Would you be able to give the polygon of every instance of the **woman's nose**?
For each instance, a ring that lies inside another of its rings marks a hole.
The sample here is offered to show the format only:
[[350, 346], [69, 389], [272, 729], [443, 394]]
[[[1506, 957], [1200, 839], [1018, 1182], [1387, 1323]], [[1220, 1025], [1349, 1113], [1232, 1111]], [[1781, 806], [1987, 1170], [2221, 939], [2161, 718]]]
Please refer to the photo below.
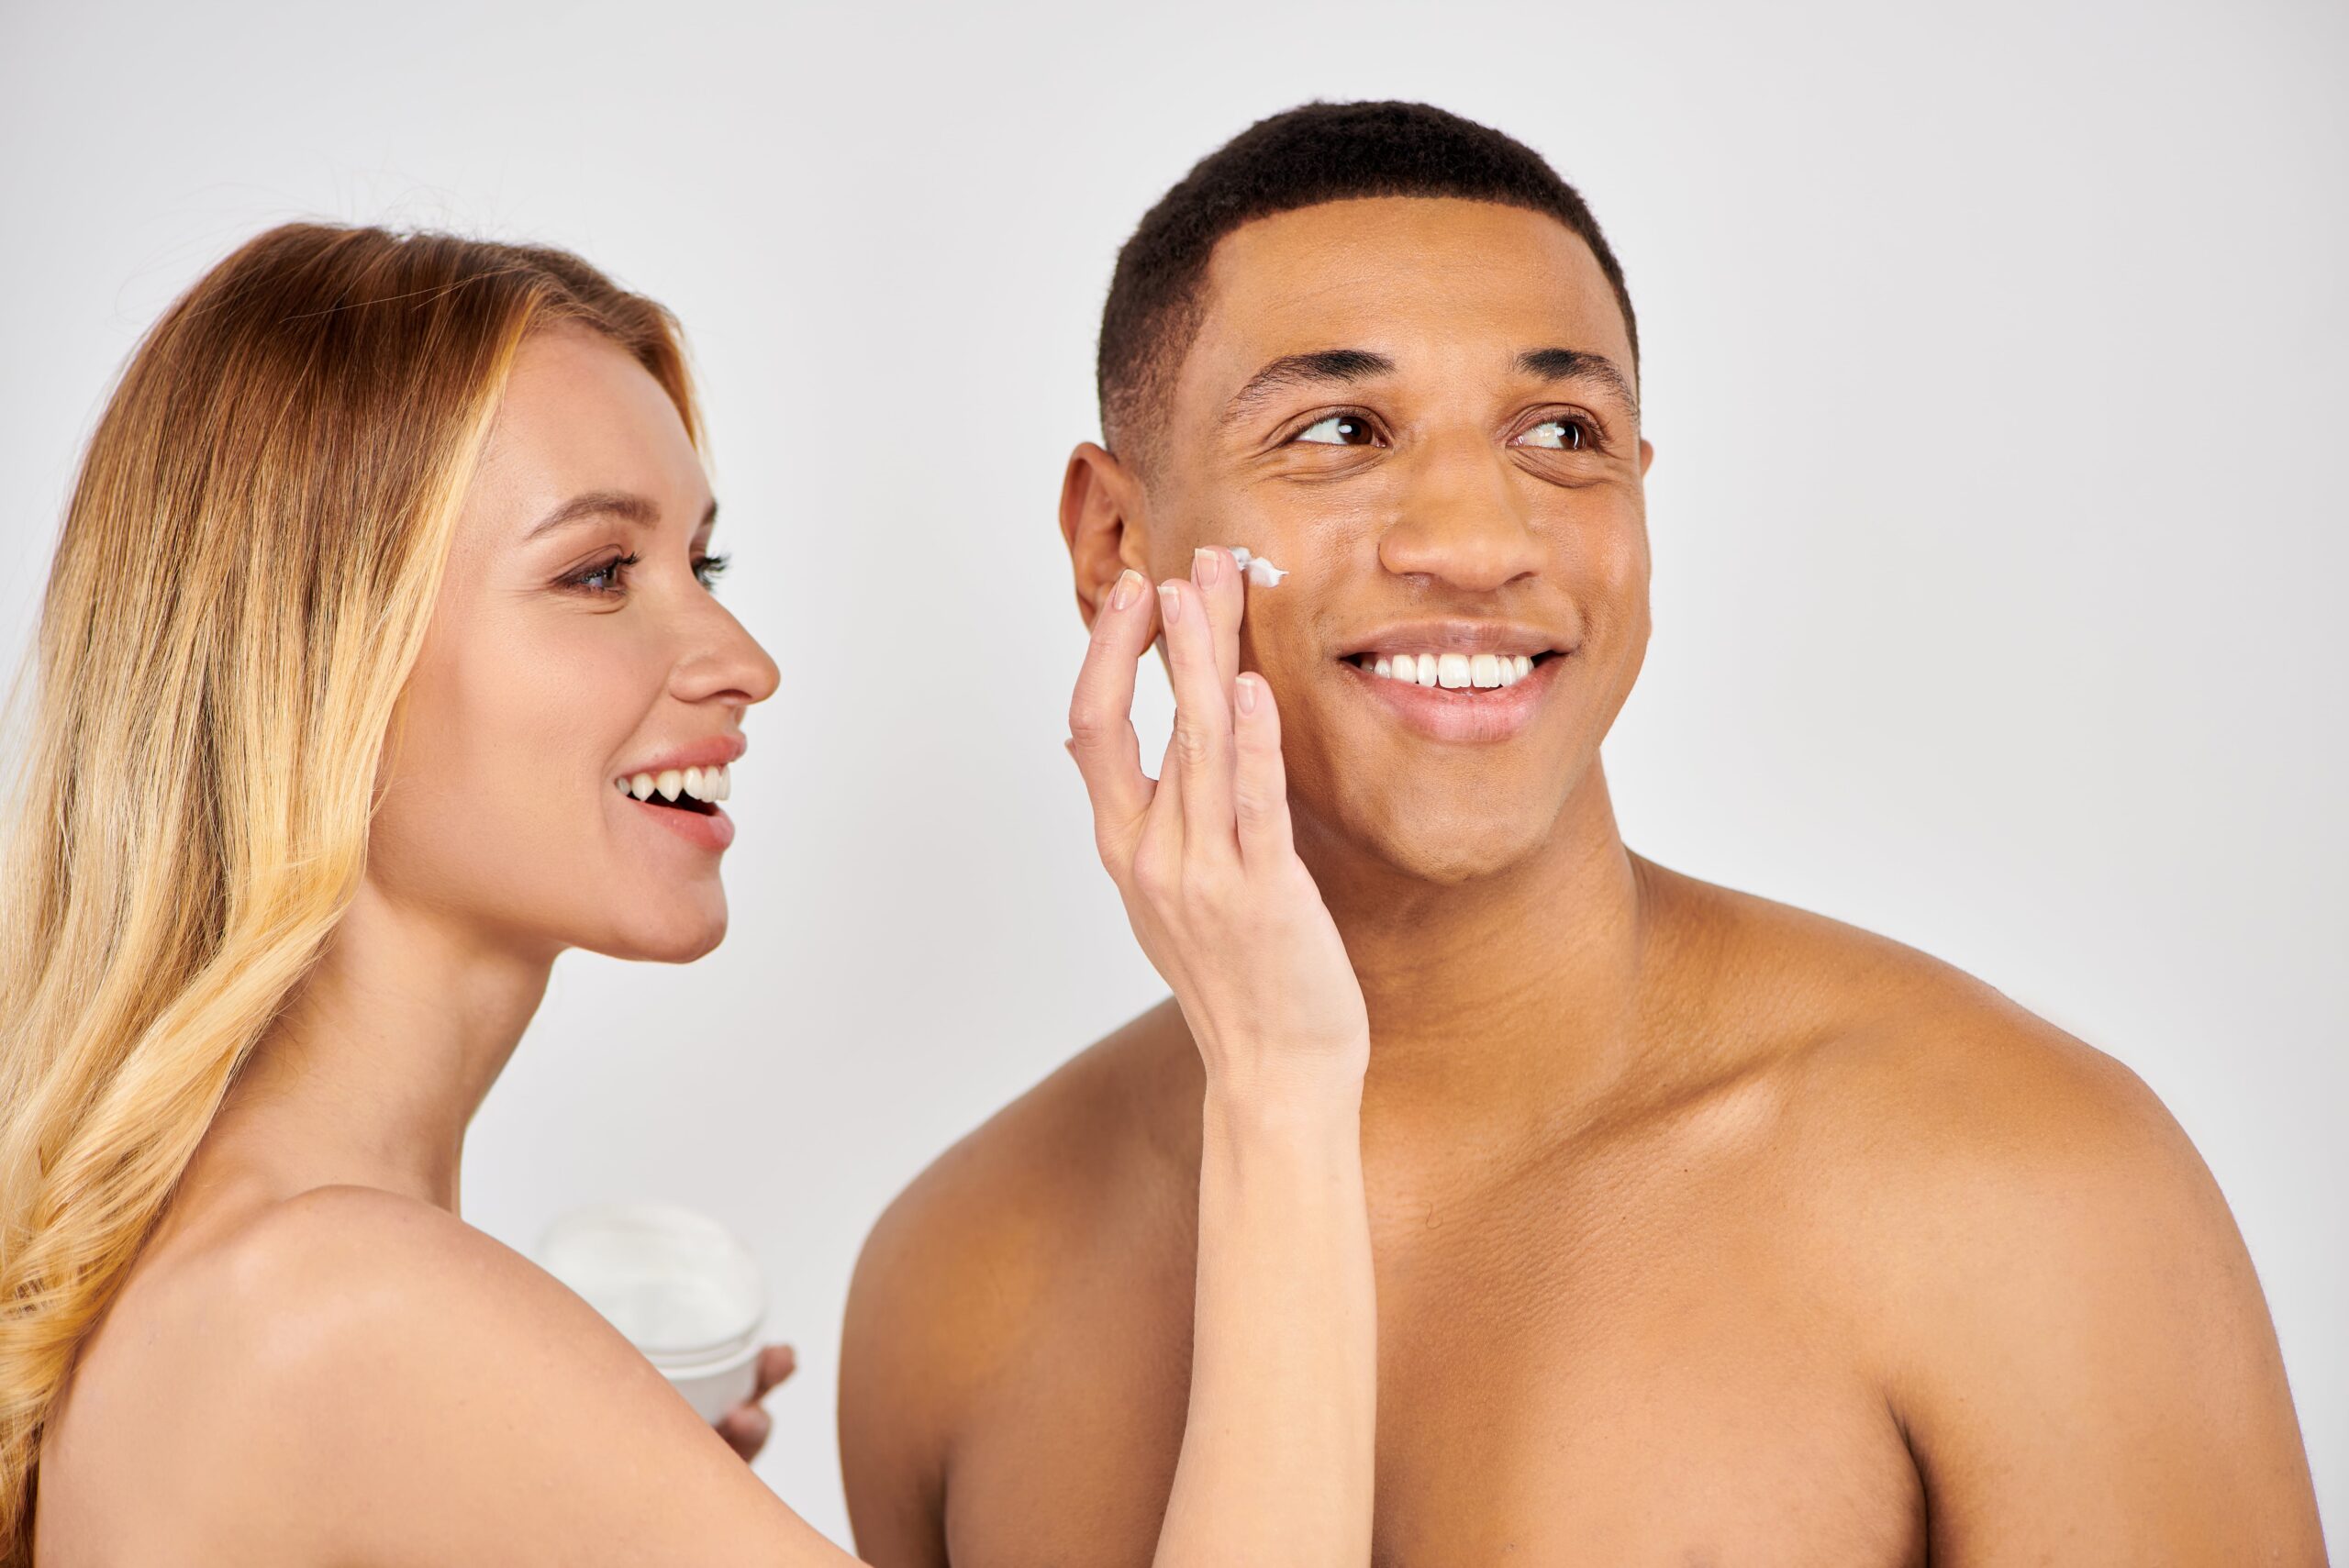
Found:
[[711, 599], [696, 623], [693, 651], [679, 661], [673, 684], [676, 695], [686, 702], [729, 700], [746, 706], [767, 700], [779, 686], [780, 670], [772, 657], [727, 609]]

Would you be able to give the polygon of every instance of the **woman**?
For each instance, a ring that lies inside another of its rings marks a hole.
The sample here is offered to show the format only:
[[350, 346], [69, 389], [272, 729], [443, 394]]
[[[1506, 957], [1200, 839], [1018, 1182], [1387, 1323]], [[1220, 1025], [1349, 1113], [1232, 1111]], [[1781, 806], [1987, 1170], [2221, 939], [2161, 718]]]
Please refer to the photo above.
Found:
[[[684, 359], [665, 314], [560, 252], [298, 225], [263, 234], [167, 312], [132, 361], [89, 447], [47, 592], [0, 962], [0, 1533], [8, 1563], [831, 1563], [848, 1560], [767, 1492], [621, 1338], [553, 1280], [457, 1219], [462, 1131], [528, 1023], [562, 949], [683, 962], [716, 945], [727, 921], [718, 873], [744, 712], [775, 689], [774, 665], [708, 593], [712, 516]], [[1072, 715], [1104, 852], [1141, 939], [1182, 1000], [1208, 1066], [1192, 1418], [1160, 1543], [1161, 1563], [1362, 1562], [1368, 1553], [1375, 1329], [1357, 1129], [1367, 1024], [1336, 933], [1290, 846], [1272, 698], [1232, 667], [1241, 590], [1228, 555], [1209, 553], [1191, 584], [1120, 583], [1095, 636]], [[1160, 785], [1141, 776], [1128, 721], [1133, 665], [1163, 625], [1178, 687], [1178, 741]]]

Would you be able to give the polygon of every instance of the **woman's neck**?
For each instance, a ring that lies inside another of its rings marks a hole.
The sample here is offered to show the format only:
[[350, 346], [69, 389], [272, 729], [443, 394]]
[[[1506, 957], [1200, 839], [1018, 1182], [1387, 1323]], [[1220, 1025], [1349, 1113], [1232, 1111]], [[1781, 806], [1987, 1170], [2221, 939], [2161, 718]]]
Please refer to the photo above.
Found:
[[264, 1202], [323, 1185], [355, 1184], [393, 1192], [457, 1212], [463, 1133], [543, 997], [554, 951], [523, 952], [386, 896], [365, 884], [316, 967], [256, 1046], [189, 1168], [180, 1201], [228, 1189]]

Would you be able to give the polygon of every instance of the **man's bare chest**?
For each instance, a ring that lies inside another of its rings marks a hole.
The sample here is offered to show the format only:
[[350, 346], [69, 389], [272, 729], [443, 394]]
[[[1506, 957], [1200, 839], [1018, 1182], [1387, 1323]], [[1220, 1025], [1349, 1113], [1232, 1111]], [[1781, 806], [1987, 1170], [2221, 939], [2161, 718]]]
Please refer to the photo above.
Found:
[[[1486, 1564], [1507, 1556], [1555, 1564], [1900, 1564], [1922, 1561], [1922, 1490], [1902, 1436], [1853, 1342], [1831, 1280], [1810, 1280], [1769, 1254], [1768, 1240], [1733, 1225], [1563, 1229], [1525, 1215], [1446, 1215], [1432, 1209], [1419, 1238], [1386, 1233], [1380, 1248], [1381, 1381], [1375, 1562], [1401, 1565]], [[948, 1456], [947, 1541], [956, 1568], [1148, 1562], [1179, 1451], [1188, 1382], [1190, 1276], [1175, 1242], [1097, 1257], [1043, 1299], [1019, 1351], [965, 1421]]]

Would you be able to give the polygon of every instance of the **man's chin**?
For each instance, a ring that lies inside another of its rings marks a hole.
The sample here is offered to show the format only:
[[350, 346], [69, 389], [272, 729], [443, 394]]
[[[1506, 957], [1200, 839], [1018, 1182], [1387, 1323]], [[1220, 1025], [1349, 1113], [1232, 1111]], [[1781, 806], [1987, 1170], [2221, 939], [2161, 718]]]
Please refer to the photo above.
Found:
[[1486, 834], [1468, 842], [1452, 839], [1442, 843], [1418, 842], [1386, 846], [1384, 857], [1397, 871], [1417, 882], [1434, 886], [1456, 886], [1493, 877], [1518, 869], [1535, 858], [1542, 846], [1541, 839], [1530, 836], [1521, 840], [1501, 841]]
[[1452, 887], [1506, 873], [1527, 864], [1542, 852], [1556, 827], [1556, 809], [1544, 810], [1530, 805], [1513, 808], [1496, 806], [1479, 813], [1419, 813], [1406, 817], [1384, 812], [1375, 821], [1341, 817], [1307, 839], [1336, 840], [1330, 847], [1368, 859], [1403, 879], [1431, 886]]

